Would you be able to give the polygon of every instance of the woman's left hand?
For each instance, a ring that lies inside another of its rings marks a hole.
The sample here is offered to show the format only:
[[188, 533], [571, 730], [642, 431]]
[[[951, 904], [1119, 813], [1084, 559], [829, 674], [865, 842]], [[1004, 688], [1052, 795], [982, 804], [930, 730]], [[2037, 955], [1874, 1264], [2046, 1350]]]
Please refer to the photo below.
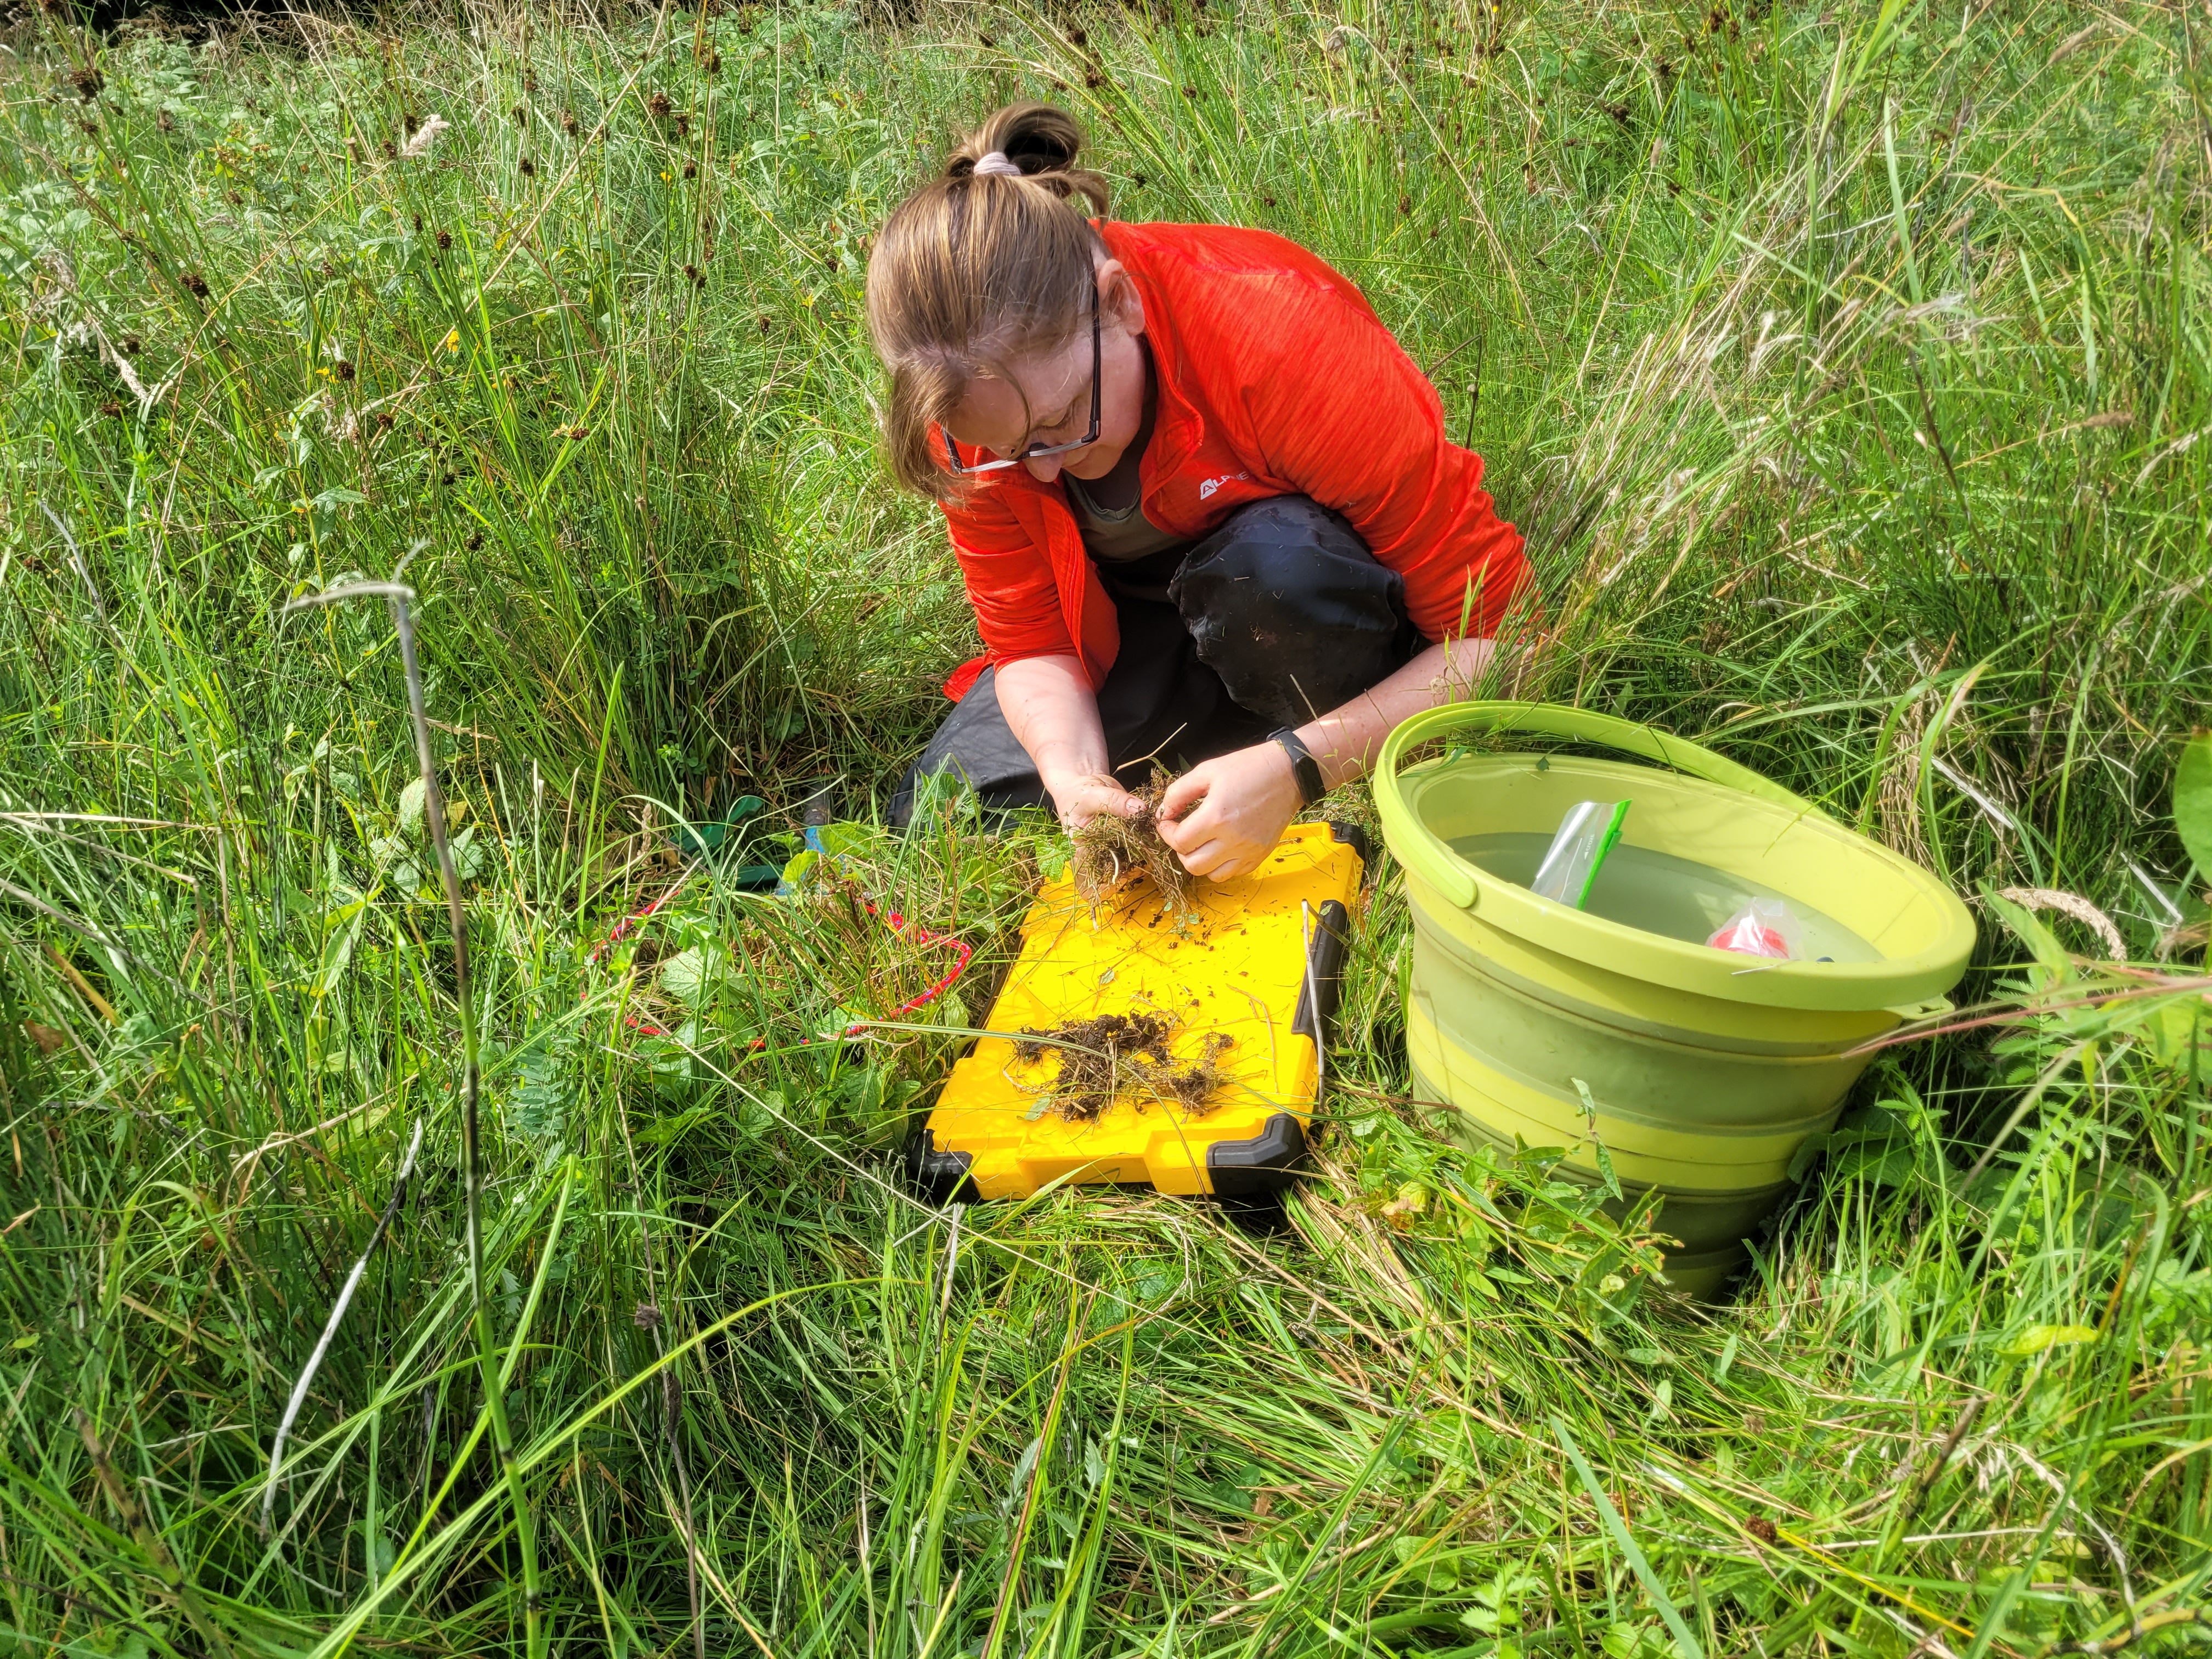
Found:
[[1304, 802], [1291, 760], [1281, 746], [1271, 741], [1240, 750], [1201, 763], [1170, 784], [1163, 799], [1157, 820], [1160, 836], [1191, 873], [1221, 882], [1250, 872], [1275, 848]]

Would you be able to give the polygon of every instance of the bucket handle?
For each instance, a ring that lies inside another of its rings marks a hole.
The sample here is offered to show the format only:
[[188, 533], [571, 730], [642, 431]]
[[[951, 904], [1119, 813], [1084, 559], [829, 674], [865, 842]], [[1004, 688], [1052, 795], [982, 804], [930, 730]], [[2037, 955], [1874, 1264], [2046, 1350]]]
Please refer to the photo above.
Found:
[[1386, 826], [1394, 831], [1393, 849], [1407, 866], [1461, 908], [1473, 905], [1477, 892], [1472, 872], [1412, 817], [1399, 786], [1398, 766], [1407, 751], [1422, 742], [1456, 731], [1524, 732], [1601, 745], [1650, 760], [1826, 823], [1828, 817], [1809, 802], [1758, 774], [1692, 742], [1619, 717], [1559, 705], [1520, 702], [1477, 701], [1443, 704], [1409, 717], [1392, 732], [1382, 747], [1375, 775], [1375, 798]]

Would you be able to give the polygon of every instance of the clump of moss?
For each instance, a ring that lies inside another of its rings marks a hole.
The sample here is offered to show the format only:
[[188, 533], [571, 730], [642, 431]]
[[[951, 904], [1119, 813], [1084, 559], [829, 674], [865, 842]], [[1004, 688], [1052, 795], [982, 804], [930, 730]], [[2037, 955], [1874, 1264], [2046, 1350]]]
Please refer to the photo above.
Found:
[[1217, 1032], [1206, 1037], [1198, 1058], [1178, 1062], [1169, 1048], [1176, 1027], [1167, 1015], [1139, 1010], [1130, 1013], [1105, 1013], [1044, 1030], [1027, 1029], [1014, 1047], [1018, 1061], [1033, 1066], [1057, 1051], [1060, 1066], [1044, 1088], [1035, 1116], [1051, 1113], [1070, 1121], [1093, 1122], [1118, 1098], [1129, 1097], [1140, 1111], [1150, 1098], [1172, 1101], [1194, 1116], [1212, 1110], [1212, 1097], [1227, 1079], [1218, 1063], [1235, 1039]]
[[1073, 876], [1078, 895], [1093, 907], [1123, 882], [1139, 877], [1149, 879], [1172, 911], [1182, 912], [1194, 879], [1158, 833], [1159, 807], [1172, 776], [1156, 766], [1150, 783], [1133, 793], [1142, 809], [1132, 817], [1102, 813], [1073, 833]]

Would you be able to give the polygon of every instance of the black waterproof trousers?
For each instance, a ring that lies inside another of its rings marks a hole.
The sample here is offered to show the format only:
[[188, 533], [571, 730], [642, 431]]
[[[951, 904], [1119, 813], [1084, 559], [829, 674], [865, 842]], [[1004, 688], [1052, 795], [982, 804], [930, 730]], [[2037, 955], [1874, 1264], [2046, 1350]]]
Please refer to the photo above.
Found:
[[[1405, 613], [1402, 578], [1376, 561], [1344, 518], [1304, 497], [1281, 496], [1249, 504], [1191, 548], [1125, 565], [1101, 564], [1100, 575], [1116, 607], [1121, 648], [1097, 699], [1110, 760], [1125, 783], [1141, 783], [1153, 758], [1174, 771], [1261, 740], [1273, 729], [1301, 725], [1350, 701], [1410, 659], [1423, 642]], [[1046, 803], [1042, 783], [1000, 709], [994, 671], [986, 671], [941, 726], [892, 799], [891, 822], [902, 825], [910, 816], [916, 779], [948, 769], [963, 774], [987, 807], [1008, 808]]]

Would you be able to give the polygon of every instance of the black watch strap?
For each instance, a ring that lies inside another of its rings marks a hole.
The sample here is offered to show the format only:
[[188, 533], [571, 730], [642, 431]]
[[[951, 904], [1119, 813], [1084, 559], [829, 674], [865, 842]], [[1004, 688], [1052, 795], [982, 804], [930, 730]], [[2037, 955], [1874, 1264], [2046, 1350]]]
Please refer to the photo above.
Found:
[[1281, 746], [1291, 760], [1304, 807], [1311, 807], [1327, 793], [1327, 787], [1317, 762], [1305, 744], [1291, 728], [1281, 728], [1269, 733], [1269, 740]]

